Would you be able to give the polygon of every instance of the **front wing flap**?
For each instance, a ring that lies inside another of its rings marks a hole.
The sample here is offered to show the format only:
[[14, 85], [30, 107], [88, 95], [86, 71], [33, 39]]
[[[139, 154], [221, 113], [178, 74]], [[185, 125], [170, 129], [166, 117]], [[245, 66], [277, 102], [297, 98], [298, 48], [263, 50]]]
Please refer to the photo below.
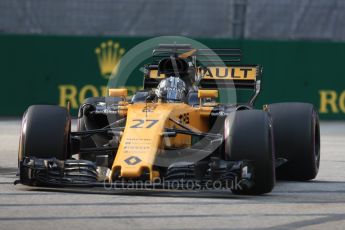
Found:
[[195, 164], [183, 163], [183, 162], [172, 165], [167, 169], [166, 175], [152, 182], [148, 181], [119, 180], [113, 181], [106, 179], [102, 181], [98, 175], [97, 167], [93, 162], [84, 160], [70, 160], [62, 161], [55, 158], [46, 159], [32, 158], [26, 157], [20, 164], [19, 180], [15, 182], [27, 185], [40, 186], [65, 187], [100, 187], [118, 189], [210, 189], [214, 189], [213, 185], [217, 184], [217, 188], [233, 188], [233, 186], [250, 187], [253, 185], [254, 170], [251, 162], [245, 161], [225, 161], [217, 158], [213, 158], [209, 161], [199, 162]]

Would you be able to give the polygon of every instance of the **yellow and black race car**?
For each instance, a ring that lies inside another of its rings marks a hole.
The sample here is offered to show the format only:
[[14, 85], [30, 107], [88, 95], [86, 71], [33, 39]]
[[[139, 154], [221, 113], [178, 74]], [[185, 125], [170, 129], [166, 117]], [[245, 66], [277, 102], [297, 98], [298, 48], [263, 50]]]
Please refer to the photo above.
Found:
[[[88, 98], [79, 110], [77, 131], [71, 131], [71, 119], [68, 108], [48, 105], [34, 105], [29, 107], [23, 117], [19, 148], [19, 183], [32, 186], [104, 186], [117, 188], [144, 188], [137, 185], [153, 188], [196, 189], [228, 189], [237, 194], [262, 194], [270, 192], [274, 186], [276, 178], [292, 180], [309, 180], [315, 178], [318, 172], [320, 157], [320, 138], [318, 114], [310, 103], [281, 103], [265, 105], [263, 110], [254, 109], [253, 104], [260, 91], [262, 67], [255, 65], [234, 65], [240, 55], [240, 49], [196, 49], [186, 44], [162, 44], [153, 51], [152, 63], [145, 66], [143, 90], [137, 92], [130, 99], [125, 88], [109, 89], [109, 96]], [[220, 92], [226, 92], [232, 89], [246, 89], [254, 91], [248, 103], [222, 102], [218, 98]], [[221, 65], [219, 60], [212, 60], [216, 53], [226, 65]]]

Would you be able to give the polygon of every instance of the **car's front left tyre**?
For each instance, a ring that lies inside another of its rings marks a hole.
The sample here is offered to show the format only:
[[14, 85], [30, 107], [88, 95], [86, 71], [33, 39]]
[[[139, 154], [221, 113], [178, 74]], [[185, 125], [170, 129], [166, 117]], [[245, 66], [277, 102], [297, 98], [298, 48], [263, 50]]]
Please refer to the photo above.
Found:
[[23, 170], [22, 161], [27, 157], [33, 157], [43, 159], [55, 158], [59, 160], [67, 160], [70, 156], [70, 147], [69, 142], [71, 126], [71, 121], [70, 116], [66, 108], [50, 105], [33, 105], [28, 108], [23, 117], [20, 138], [19, 142], [18, 159], [21, 183], [30, 185], [33, 182], [29, 180], [28, 170]]
[[241, 186], [232, 189], [233, 193], [243, 195], [259, 195], [271, 192], [275, 184], [275, 161], [272, 128], [270, 119], [267, 113], [259, 110], [245, 110], [241, 111], [237, 111], [230, 114], [225, 120], [224, 135], [225, 139], [224, 146], [226, 159], [232, 161], [246, 161], [251, 162], [254, 168], [253, 185], [248, 188]]

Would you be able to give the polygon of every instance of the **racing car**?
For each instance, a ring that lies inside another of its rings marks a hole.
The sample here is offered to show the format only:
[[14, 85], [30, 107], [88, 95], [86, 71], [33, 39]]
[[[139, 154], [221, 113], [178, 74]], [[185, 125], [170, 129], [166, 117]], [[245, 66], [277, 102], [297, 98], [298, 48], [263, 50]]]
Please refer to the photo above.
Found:
[[[314, 179], [318, 172], [320, 161], [320, 136], [318, 115], [312, 104], [296, 102], [292, 103], [280, 103], [264, 105], [262, 111], [253, 107], [261, 88], [262, 70], [261, 65], [239, 65], [241, 49], [197, 49], [188, 44], [160, 44], [153, 50], [151, 62], [144, 67], [143, 90], [138, 91], [132, 96], [128, 96], [127, 88], [110, 88], [108, 97], [88, 97], [79, 109], [77, 131], [71, 131], [71, 120], [70, 109], [52, 105], [34, 105], [29, 107], [23, 115], [18, 158], [19, 182], [25, 185], [34, 186], [96, 186], [114, 183], [124, 189], [131, 182], [144, 182], [155, 188], [167, 188], [174, 183], [179, 185], [177, 189], [186, 188], [201, 189], [214, 184], [240, 195], [258, 195], [271, 192], [277, 179], [304, 181]], [[231, 89], [246, 90], [252, 93], [248, 102], [238, 103], [222, 102], [219, 98], [220, 93]], [[219, 60], [212, 60], [216, 52], [225, 65], [221, 65]], [[193, 186], [186, 186], [192, 182]]]

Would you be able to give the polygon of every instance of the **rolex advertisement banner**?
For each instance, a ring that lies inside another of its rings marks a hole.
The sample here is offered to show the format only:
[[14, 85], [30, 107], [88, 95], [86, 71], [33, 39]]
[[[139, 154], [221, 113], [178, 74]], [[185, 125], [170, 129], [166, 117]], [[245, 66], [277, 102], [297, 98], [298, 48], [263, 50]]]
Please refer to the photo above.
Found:
[[[70, 101], [72, 115], [76, 115], [79, 105], [88, 97], [106, 96], [111, 80], [120, 80], [123, 76], [119, 68], [129, 68], [131, 63], [124, 63], [120, 60], [135, 47], [150, 38], [130, 37], [76, 37], [9, 35], [0, 35], [0, 48], [1, 102], [0, 116], [21, 116], [27, 107], [32, 104], [54, 104], [66, 107]], [[345, 119], [345, 72], [343, 68], [345, 57], [345, 43], [325, 42], [290, 41], [263, 41], [216, 39], [194, 39], [210, 48], [241, 48], [243, 55], [241, 64], [256, 65], [263, 65], [262, 90], [255, 105], [259, 108], [268, 103], [291, 101], [299, 101], [313, 103], [319, 112], [321, 119]], [[128, 75], [125, 85], [131, 94], [141, 88], [143, 81], [143, 64], [150, 64], [150, 59], [133, 63], [132, 69]]]

